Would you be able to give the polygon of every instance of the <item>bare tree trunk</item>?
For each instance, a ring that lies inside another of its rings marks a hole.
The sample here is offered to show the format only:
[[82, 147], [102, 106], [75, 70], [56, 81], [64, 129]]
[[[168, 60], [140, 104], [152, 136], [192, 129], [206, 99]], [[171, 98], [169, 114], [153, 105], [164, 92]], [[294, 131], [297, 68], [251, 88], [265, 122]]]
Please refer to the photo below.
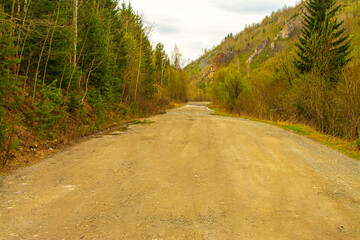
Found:
[[47, 69], [48, 63], [51, 53], [52, 42], [54, 34], [57, 24], [59, 15], [60, 5], [60, 0], [58, 0], [58, 6], [56, 18], [55, 22], [51, 36], [49, 44], [49, 48], [47, 57], [45, 65], [43, 77], [42, 84], [42, 88], [44, 88], [45, 84], [46, 73]]
[[126, 89], [126, 84], [125, 80], [123, 80], [122, 91], [121, 98], [121, 102], [124, 102], [125, 91]]
[[88, 84], [91, 73], [97, 69], [104, 61], [100, 62], [94, 69], [93, 67], [95, 62], [95, 58], [94, 58], [91, 64], [91, 65], [88, 75], [86, 79], [86, 84], [85, 84], [86, 86], [85, 93], [81, 101], [82, 102], [83, 102], [87, 94], [88, 90]]
[[[88, 29], [85, 36], [85, 39], [83, 43], [82, 47], [78, 56], [78, 59], [81, 59], [82, 57], [82, 61], [80, 69], [83, 69], [84, 60], [83, 51], [87, 42], [88, 32], [89, 34], [89, 29]], [[70, 82], [71, 82], [75, 69], [76, 68], [74, 68], [71, 75]], [[80, 89], [81, 82], [79, 77], [78, 86]], [[68, 88], [67, 92], [69, 90]]]
[[17, 14], [19, 15], [20, 14], [21, 6], [20, 2], [21, 1], [17, 0], [18, 5]]
[[[24, 16], [22, 22], [22, 24], [23, 28], [25, 26], [25, 22], [27, 17], [28, 7], [30, 4], [31, 0], [29, 0], [29, 2], [26, 0], [25, 0], [24, 7]], [[21, 37], [21, 35], [22, 31], [19, 31], [17, 43], [17, 45], [20, 45]], [[18, 1], [18, 16], [20, 13], [20, 4]]]
[[163, 78], [164, 68], [163, 64], [164, 60], [162, 57], [161, 67], [161, 71], [160, 82], [160, 89], [158, 91], [157, 102], [159, 101], [162, 89], [163, 83]]
[[67, 59], [65, 59], [64, 67], [62, 75], [59, 86], [59, 93], [61, 90], [62, 84], [66, 69], [67, 63]]
[[85, 91], [84, 95], [81, 101], [82, 102], [83, 102], [87, 94], [88, 90], [88, 84], [90, 76], [93, 70], [92, 69], [92, 68], [94, 64], [95, 60], [94, 58], [91, 64], [89, 72], [87, 78], [86, 77]]
[[136, 103], [137, 97], [138, 84], [139, 80], [141, 67], [142, 55], [142, 34], [141, 32], [140, 40], [140, 44], [139, 59], [139, 63], [137, 76], [135, 88], [134, 101], [134, 103]]
[[24, 14], [23, 25], [25, 24], [25, 20], [26, 20], [28, 14], [28, 10], [31, 3], [31, 0], [25, 0], [24, 10]]
[[74, 50], [73, 63], [73, 67], [76, 68], [77, 64], [77, 47], [78, 29], [78, 25], [77, 21], [78, 17], [78, 0], [73, 0], [74, 2], [73, 19], [73, 27], [74, 33], [73, 31], [74, 37]]
[[[73, 68], [69, 81], [67, 88], [66, 94], [68, 94], [71, 84], [74, 72], [75, 72], [75, 68]], [[80, 88], [80, 84], [79, 82], [79, 86]]]
[[161, 88], [163, 86], [163, 82], [164, 68], [164, 59], [162, 59], [161, 68], [161, 79], [160, 84], [161, 82]]
[[[69, 81], [66, 92], [67, 96], [71, 85], [73, 75], [77, 66], [77, 48], [78, 30], [78, 25], [77, 21], [78, 17], [78, 0], [73, 0], [73, 8], [74, 6], [73, 15], [73, 39], [74, 37], [73, 42], [73, 68]], [[80, 84], [79, 82], [79, 86], [80, 88]]]
[[[25, 46], [30, 29], [30, 25], [29, 23], [25, 37], [21, 51], [20, 56], [20, 61], [17, 67], [15, 82], [17, 82], [20, 69], [21, 64], [21, 60], [22, 56]], [[25, 0], [24, 11], [24, 16], [22, 21], [22, 25], [23, 27], [25, 26], [25, 22], [27, 17], [28, 11], [29, 5], [30, 7], [31, 0]], [[21, 35], [22, 31], [19, 31], [18, 40], [17, 45], [20, 45], [21, 39]], [[19, 6], [20, 8], [20, 3]]]
[[35, 100], [36, 90], [37, 81], [38, 73], [40, 66], [41, 60], [44, 50], [46, 43], [50, 33], [51, 28], [49, 27], [47, 34], [42, 47], [38, 62], [37, 67], [36, 73], [35, 75], [34, 82], [33, 97], [32, 102], [33, 104]]
[[27, 39], [30, 29], [30, 24], [27, 29], [27, 33], [26, 33], [25, 37], [21, 51], [20, 56], [20, 63], [18, 65], [16, 71], [17, 69], [16, 73], [15, 82], [17, 82], [20, 70], [21, 62], [21, 60], [24, 50]]
[[[13, 0], [12, 5], [10, 19], [11, 23], [13, 20], [14, 10], [15, 4], [15, 0]], [[16, 24], [12, 24], [11, 26], [10, 33], [10, 37], [14, 36], [13, 35], [14, 27], [12, 27]]]
[[33, 54], [31, 51], [28, 61], [28, 65], [26, 71], [24, 82], [24, 85], [23, 89], [25, 90], [28, 77], [28, 73], [30, 68], [32, 55]]
[[[82, 45], [81, 49], [78, 56], [77, 55], [78, 59], [81, 59], [83, 56], [83, 52], [86, 45], [89, 31], [89, 29], [88, 29], [85, 36], [84, 41]], [[82, 66], [81, 67], [82, 69]]]

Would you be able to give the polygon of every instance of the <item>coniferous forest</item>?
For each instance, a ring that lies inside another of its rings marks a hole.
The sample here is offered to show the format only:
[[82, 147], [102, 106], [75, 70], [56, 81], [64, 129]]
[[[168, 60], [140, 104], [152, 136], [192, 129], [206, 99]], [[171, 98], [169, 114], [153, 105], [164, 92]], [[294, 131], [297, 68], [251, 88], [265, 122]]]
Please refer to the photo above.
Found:
[[129, 5], [115, 0], [3, 0], [0, 4], [0, 158], [3, 165], [14, 157], [12, 150], [29, 151], [41, 144], [48, 147], [70, 139], [89, 134], [126, 119], [148, 115], [168, 106], [172, 102], [186, 101], [186, 73], [178, 66], [181, 54], [175, 49], [171, 62], [164, 50], [164, 45], [160, 43], [153, 47], [149, 40], [152, 28], [146, 25], [142, 17]]

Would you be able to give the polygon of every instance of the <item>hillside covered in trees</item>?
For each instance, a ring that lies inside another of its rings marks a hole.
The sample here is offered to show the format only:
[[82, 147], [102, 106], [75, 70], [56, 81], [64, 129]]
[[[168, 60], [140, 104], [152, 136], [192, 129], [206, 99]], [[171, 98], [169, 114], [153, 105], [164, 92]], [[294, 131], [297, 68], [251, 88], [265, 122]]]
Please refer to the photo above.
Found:
[[191, 77], [191, 84], [189, 88], [189, 95], [191, 99], [210, 99], [219, 107], [235, 114], [267, 120], [280, 121], [287, 121], [307, 124], [322, 132], [356, 142], [360, 149], [360, 77], [359, 73], [360, 33], [359, 1], [353, 0], [324, 1], [316, 0], [300, 1], [296, 7], [285, 7], [265, 17], [261, 23], [249, 25], [242, 31], [236, 35], [230, 34], [223, 39], [222, 43], [210, 50], [206, 50], [200, 58], [190, 64], [185, 68]]
[[[124, 119], [144, 116], [169, 106], [170, 102], [185, 101], [187, 92], [186, 74], [179, 66], [172, 64], [161, 43], [153, 47], [148, 39], [152, 28], [145, 25], [141, 16], [129, 5], [116, 0], [3, 0], [0, 5], [0, 165], [4, 165], [16, 156], [31, 153], [34, 149], [42, 146], [48, 148], [77, 137], [89, 134], [107, 126], [118, 123]], [[176, 50], [173, 55], [173, 63], [179, 62], [180, 55]]]

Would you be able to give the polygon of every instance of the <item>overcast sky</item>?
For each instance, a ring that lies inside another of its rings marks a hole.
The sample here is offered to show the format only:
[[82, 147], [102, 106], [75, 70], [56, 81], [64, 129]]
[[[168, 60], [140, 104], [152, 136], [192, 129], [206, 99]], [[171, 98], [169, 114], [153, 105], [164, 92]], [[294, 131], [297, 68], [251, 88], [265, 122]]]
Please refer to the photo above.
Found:
[[170, 57], [176, 43], [184, 59], [189, 59], [194, 60], [201, 55], [203, 49], [208, 49], [220, 43], [223, 38], [229, 33], [238, 33], [244, 29], [246, 23], [249, 25], [256, 22], [260, 22], [266, 15], [270, 15], [273, 10], [281, 9], [284, 5], [291, 6], [295, 6], [297, 0], [131, 0], [131, 4], [136, 11], [143, 15], [146, 21], [155, 25], [155, 27], [151, 35], [151, 41], [155, 44], [159, 42], [164, 43], [166, 52]]

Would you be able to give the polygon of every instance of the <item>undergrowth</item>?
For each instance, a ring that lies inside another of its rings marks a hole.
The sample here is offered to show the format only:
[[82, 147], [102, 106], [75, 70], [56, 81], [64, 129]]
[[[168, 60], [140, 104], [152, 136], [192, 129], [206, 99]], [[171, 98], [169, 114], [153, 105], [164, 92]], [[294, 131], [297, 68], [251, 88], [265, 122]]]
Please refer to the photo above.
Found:
[[150, 124], [154, 123], [154, 121], [150, 121], [145, 119], [144, 120], [140, 120], [136, 119], [137, 120], [134, 120], [130, 123], [135, 124]]

